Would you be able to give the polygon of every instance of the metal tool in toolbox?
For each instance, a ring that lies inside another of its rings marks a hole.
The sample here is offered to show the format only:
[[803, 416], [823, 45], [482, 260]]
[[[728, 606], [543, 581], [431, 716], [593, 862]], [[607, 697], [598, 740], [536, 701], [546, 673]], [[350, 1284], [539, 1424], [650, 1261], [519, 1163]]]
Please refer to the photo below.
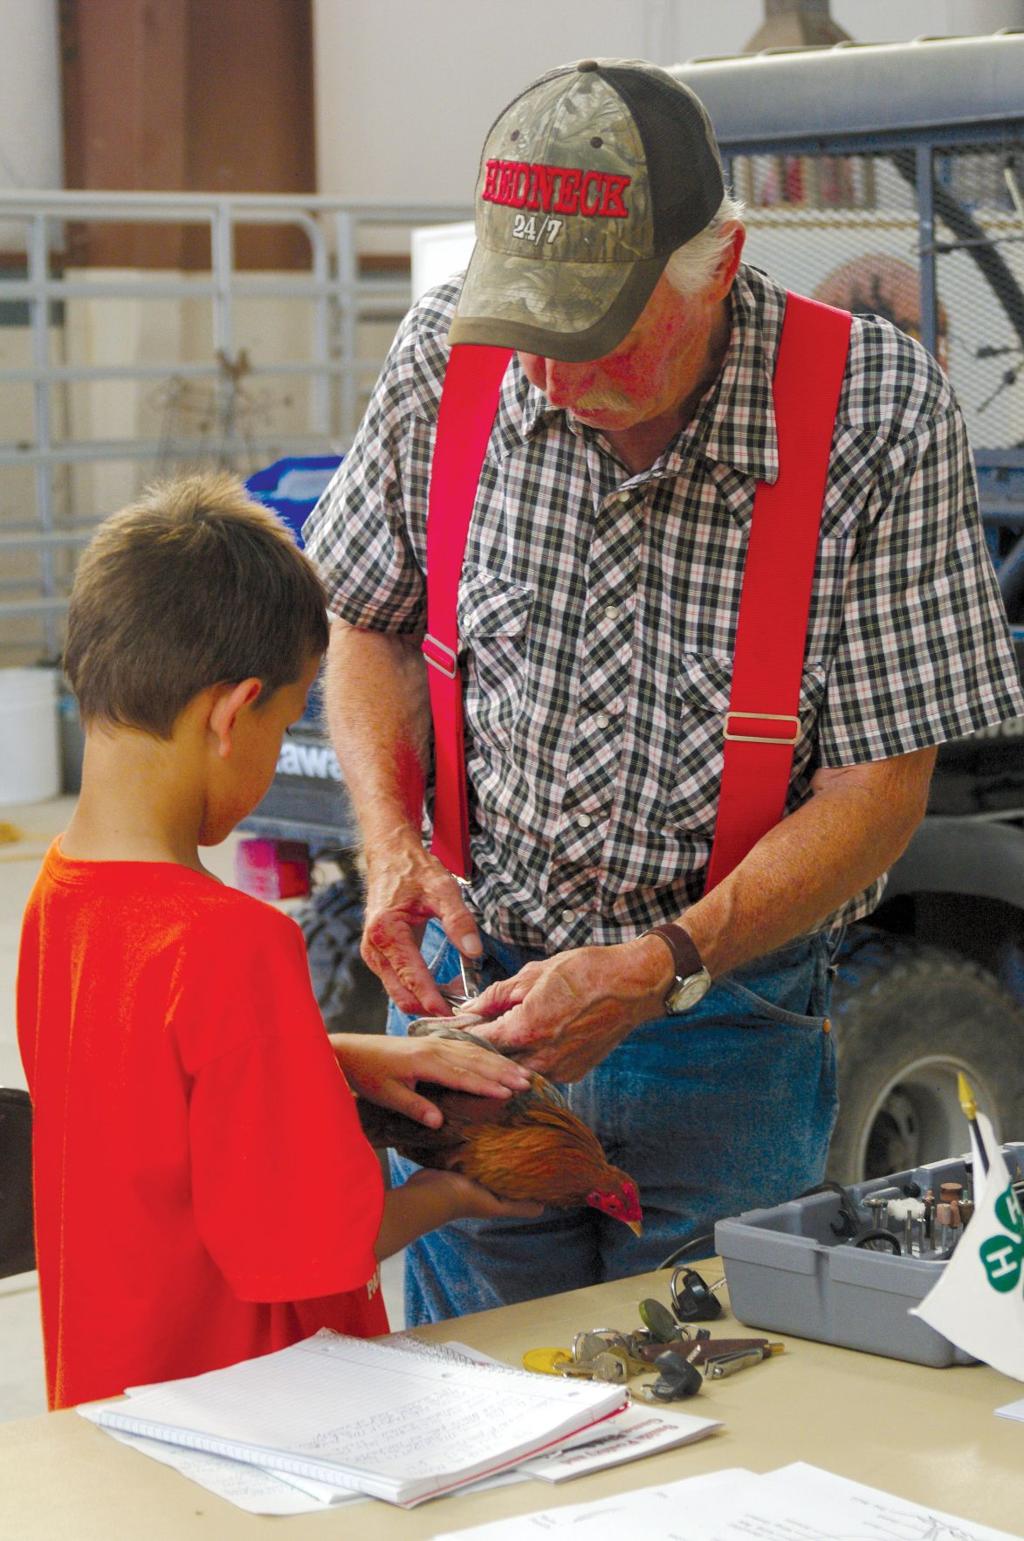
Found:
[[[733, 1313], [748, 1326], [937, 1367], [973, 1363], [974, 1359], [910, 1311], [924, 1300], [949, 1260], [952, 1233], [963, 1236], [963, 1196], [971, 1191], [972, 1167], [969, 1157], [958, 1157], [845, 1188], [833, 1184], [777, 1206], [717, 1222], [714, 1243], [723, 1260]], [[901, 1243], [900, 1231], [887, 1228], [907, 1225], [908, 1214], [893, 1218], [889, 1206], [912, 1196], [915, 1188], [931, 1218], [909, 1211], [912, 1233], [909, 1251]], [[1024, 1142], [1001, 1147], [1010, 1173], [1024, 1173]], [[886, 1227], [875, 1224], [880, 1205], [871, 1201], [885, 1201]]]

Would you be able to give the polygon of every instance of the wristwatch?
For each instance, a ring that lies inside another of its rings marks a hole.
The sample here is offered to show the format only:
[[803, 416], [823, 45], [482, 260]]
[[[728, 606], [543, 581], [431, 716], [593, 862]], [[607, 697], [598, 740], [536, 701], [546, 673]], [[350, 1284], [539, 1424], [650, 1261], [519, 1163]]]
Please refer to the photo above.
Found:
[[711, 976], [703, 965], [698, 949], [688, 932], [678, 923], [666, 923], [650, 929], [645, 935], [659, 936], [672, 953], [675, 977], [665, 996], [665, 1009], [674, 1015], [686, 1013], [703, 998], [711, 987]]

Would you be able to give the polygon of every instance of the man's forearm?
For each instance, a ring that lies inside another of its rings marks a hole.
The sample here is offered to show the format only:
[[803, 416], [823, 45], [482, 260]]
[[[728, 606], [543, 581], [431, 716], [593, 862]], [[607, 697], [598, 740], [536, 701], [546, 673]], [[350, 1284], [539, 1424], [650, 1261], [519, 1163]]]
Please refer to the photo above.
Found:
[[[885, 870], [905, 846], [924, 811], [934, 751], [926, 750], [896, 759], [814, 775], [811, 800], [768, 832], [727, 878], [680, 917], [714, 979], [812, 929]], [[485, 1019], [473, 1032], [554, 1080], [577, 1081], [603, 1059], [639, 1024], [664, 1014], [664, 1000], [674, 973], [673, 957], [662, 938], [647, 933], [622, 944], [580, 947], [528, 965], [510, 980], [493, 983], [473, 1008]]]
[[429, 739], [430, 719], [424, 663], [417, 644], [409, 638], [358, 629], [336, 620], [332, 628], [326, 675], [326, 709], [331, 736], [365, 844], [378, 843], [404, 829], [419, 834], [423, 794], [423, 771]]
[[900, 856], [924, 812], [935, 751], [930, 749], [868, 766], [817, 773], [813, 798], [770, 830], [725, 880], [688, 910], [682, 920], [714, 978], [807, 932], [876, 879]]

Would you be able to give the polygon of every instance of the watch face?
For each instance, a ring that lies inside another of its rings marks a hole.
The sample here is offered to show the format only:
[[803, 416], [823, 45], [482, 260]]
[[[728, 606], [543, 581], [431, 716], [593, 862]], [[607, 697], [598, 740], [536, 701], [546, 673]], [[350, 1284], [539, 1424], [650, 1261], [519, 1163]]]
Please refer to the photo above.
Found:
[[701, 969], [696, 973], [676, 982], [666, 997], [666, 1006], [672, 1014], [684, 1013], [698, 1003], [710, 989], [712, 981], [706, 969]]

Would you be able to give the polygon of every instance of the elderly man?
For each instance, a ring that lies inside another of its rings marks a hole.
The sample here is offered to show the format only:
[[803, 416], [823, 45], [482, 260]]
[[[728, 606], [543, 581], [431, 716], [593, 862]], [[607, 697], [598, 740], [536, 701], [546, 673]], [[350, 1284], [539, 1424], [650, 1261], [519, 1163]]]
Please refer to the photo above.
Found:
[[[593, 1210], [548, 1213], [536, 1222], [470, 1223], [419, 1243], [408, 1255], [409, 1320], [439, 1318], [644, 1270], [726, 1213], [783, 1200], [821, 1179], [836, 1108], [834, 1049], [827, 1016], [830, 961], [844, 925], [868, 912], [924, 810], [936, 744], [1024, 711], [996, 586], [981, 533], [962, 421], [946, 380], [927, 353], [885, 321], [843, 318], [825, 426], [803, 601], [795, 599], [786, 545], [760, 595], [762, 629], [803, 606], [789, 716], [730, 696], [755, 497], [780, 485], [780, 440], [798, 474], [816, 386], [817, 331], [796, 354], [784, 407], [772, 389], [784, 320], [802, 305], [741, 259], [744, 234], [701, 103], [663, 71], [639, 62], [586, 60], [535, 81], [498, 118], [485, 144], [477, 193], [477, 244], [466, 276], [426, 295], [401, 327], [351, 452], [306, 530], [335, 614], [327, 688], [330, 726], [365, 840], [368, 879], [364, 955], [390, 992], [394, 1032], [413, 1014], [448, 1011], [437, 984], [458, 975], [460, 952], [481, 966], [483, 1034], [569, 1086], [570, 1102], [640, 1185], [646, 1228], [640, 1241]], [[464, 889], [423, 843], [420, 812], [431, 765], [424, 657], [427, 504], [439, 400], [452, 343], [516, 349], [503, 380], [471, 514], [457, 599], [471, 867]], [[732, 825], [759, 793], [760, 763], [726, 796], [722, 759], [761, 742], [787, 755], [775, 821], [707, 878], [716, 820]], [[747, 646], [746, 673], [763, 668], [757, 643]]]

